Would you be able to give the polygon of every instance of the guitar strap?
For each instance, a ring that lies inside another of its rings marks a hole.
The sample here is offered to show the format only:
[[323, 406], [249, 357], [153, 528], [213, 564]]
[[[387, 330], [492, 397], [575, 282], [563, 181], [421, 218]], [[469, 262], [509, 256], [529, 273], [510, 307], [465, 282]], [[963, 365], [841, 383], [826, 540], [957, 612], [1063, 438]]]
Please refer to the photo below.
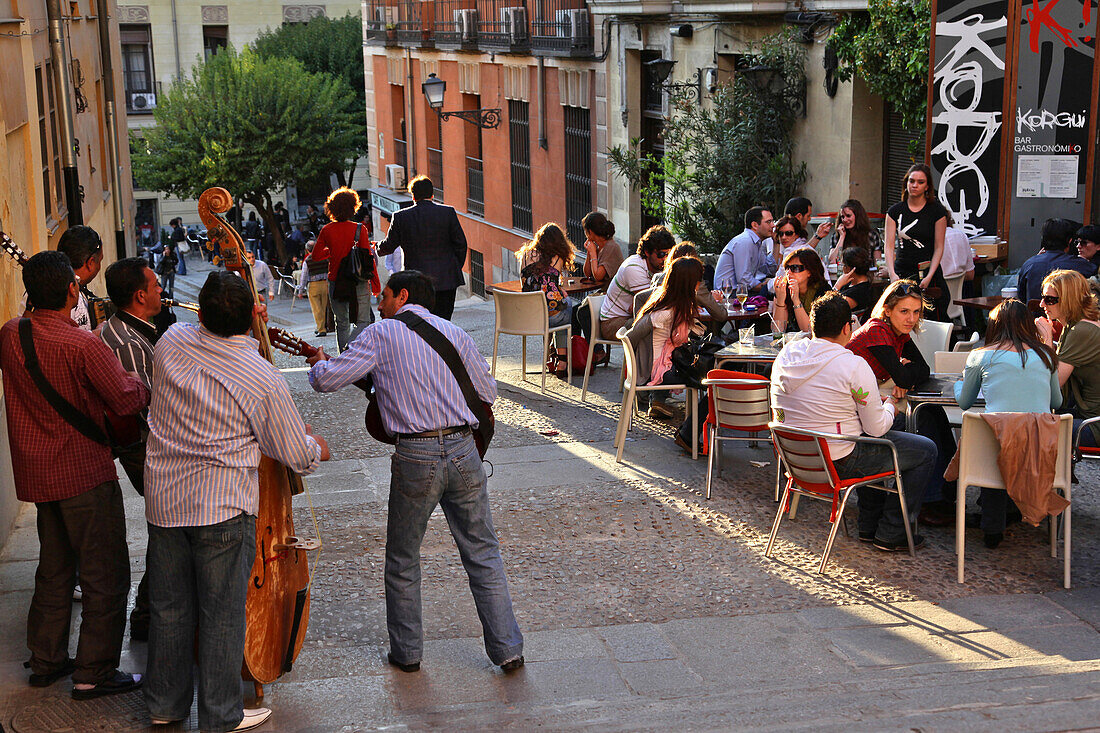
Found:
[[401, 321], [425, 341], [443, 359], [458, 383], [468, 407], [478, 420], [479, 424], [477, 430], [487, 447], [492, 439], [495, 429], [492, 418], [488, 414], [487, 407], [474, 387], [463, 361], [452, 343], [447, 337], [417, 314], [409, 311], [405, 311], [394, 315], [395, 319]]
[[49, 382], [41, 370], [33, 342], [30, 318], [22, 317], [19, 322], [18, 327], [24, 358], [24, 365], [36, 386], [47, 401], [65, 421], [88, 439], [105, 446], [112, 447], [112, 443], [104, 431], [94, 421], [59, 394]]

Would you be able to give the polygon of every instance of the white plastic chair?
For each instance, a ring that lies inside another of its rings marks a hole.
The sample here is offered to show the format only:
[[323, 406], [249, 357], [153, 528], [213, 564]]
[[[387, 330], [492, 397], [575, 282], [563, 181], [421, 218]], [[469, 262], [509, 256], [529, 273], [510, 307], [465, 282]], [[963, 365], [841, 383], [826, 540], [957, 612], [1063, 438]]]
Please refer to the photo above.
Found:
[[969, 352], [978, 347], [980, 337], [977, 331], [974, 331], [969, 339], [965, 341], [957, 341], [952, 348], [952, 351], [957, 352]]
[[627, 329], [623, 326], [616, 334], [623, 347], [625, 375], [623, 387], [623, 397], [614, 444], [616, 448], [616, 462], [621, 463], [627, 435], [630, 428], [635, 408], [636, 393], [642, 391], [685, 389], [687, 393], [685, 403], [686, 408], [692, 427], [692, 459], [698, 459], [698, 424], [697, 420], [698, 400], [698, 391], [683, 384], [662, 385], [654, 386], [637, 384], [638, 369], [636, 356], [632, 344], [626, 335]]
[[[548, 352], [551, 332], [567, 331], [567, 344], [571, 342], [572, 329], [570, 324], [550, 328], [546, 296], [542, 291], [524, 292], [517, 293], [494, 289], [495, 313], [494, 346], [492, 364], [492, 374], [495, 379], [499, 340], [501, 334], [518, 335], [522, 337], [522, 379], [526, 381], [526, 372], [527, 336], [541, 336], [543, 345], [541, 364], [542, 392], [546, 392], [546, 377], [547, 373], [545, 355]], [[571, 348], [566, 348], [567, 368], [566, 381], [571, 384], [572, 363]]]
[[962, 374], [969, 354], [968, 352], [950, 351], [936, 351], [934, 355], [933, 365], [934, 365], [933, 371], [938, 374]]
[[705, 498], [710, 499], [713, 473], [720, 468], [721, 441], [742, 441], [755, 442], [760, 439], [760, 433], [769, 434], [770, 408], [770, 381], [762, 376], [724, 370], [711, 370], [702, 383], [708, 390], [709, 415], [706, 427], [708, 443], [706, 490]]
[[928, 320], [924, 320], [920, 323], [919, 331], [914, 331], [911, 336], [912, 340], [919, 350], [926, 363], [931, 366], [934, 362], [935, 351], [948, 351], [950, 346], [950, 339], [954, 325], [950, 323]]
[[609, 340], [600, 337], [600, 324], [599, 317], [605, 295], [589, 295], [586, 299], [589, 308], [590, 320], [590, 332], [591, 336], [582, 388], [581, 403], [585, 402], [588, 386], [590, 373], [594, 368], [592, 364], [595, 346], [600, 343], [609, 346], [620, 344], [617, 339]]
[[965, 279], [965, 272], [950, 278], [945, 278], [949, 295], [949, 304], [946, 313], [947, 317], [953, 321], [959, 320], [960, 322], [964, 315], [962, 306], [958, 305], [954, 302], [962, 297], [962, 293], [963, 283]]
[[[1005, 490], [1005, 485], [997, 463], [1000, 447], [993, 431], [980, 415], [967, 411], [963, 415], [959, 462], [960, 473], [957, 484], [956, 545], [958, 583], [964, 583], [965, 527], [966, 490], [968, 486]], [[1067, 501], [1071, 501], [1072, 415], [1059, 415], [1058, 455], [1056, 461], [1056, 470], [1052, 488], [1060, 491]], [[1064, 588], [1071, 587], [1071, 503], [1063, 512], [1064, 564]], [[1057, 557], [1057, 519], [1050, 517], [1051, 557]]]

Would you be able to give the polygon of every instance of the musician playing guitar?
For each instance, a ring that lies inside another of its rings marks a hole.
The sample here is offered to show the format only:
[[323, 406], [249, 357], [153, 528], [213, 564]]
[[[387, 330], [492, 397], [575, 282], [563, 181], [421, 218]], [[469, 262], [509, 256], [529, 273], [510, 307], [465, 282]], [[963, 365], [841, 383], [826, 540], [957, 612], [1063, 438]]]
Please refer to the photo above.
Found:
[[[146, 701], [153, 724], [169, 723], [187, 718], [191, 709], [196, 625], [198, 629], [198, 728], [212, 731], [247, 730], [263, 723], [272, 714], [268, 708], [244, 709], [240, 680], [246, 640], [246, 596], [257, 551], [257, 514], [259, 510], [261, 453], [303, 475], [311, 472], [330, 455], [324, 440], [310, 434], [295, 406], [285, 379], [257, 350], [257, 341], [247, 335], [261, 306], [257, 306], [250, 282], [228, 270], [210, 273], [199, 294], [199, 324], [176, 323], [156, 343], [153, 366], [154, 382], [146, 463], [146, 518], [150, 527], [147, 560], [151, 614]], [[264, 569], [285, 550], [265, 544]]]
[[[420, 592], [420, 548], [429, 518], [437, 504], [442, 505], [467, 572], [483, 629], [485, 647], [492, 662], [508, 672], [523, 666], [523, 638], [513, 612], [501, 555], [491, 518], [484, 469], [470, 428], [490, 419], [483, 404], [496, 400], [496, 384], [472, 338], [451, 321], [430, 314], [436, 296], [431, 280], [420, 272], [408, 270], [393, 274], [383, 290], [379, 309], [384, 319], [367, 326], [340, 356], [330, 359], [322, 348], [310, 358], [309, 384], [318, 392], [330, 392], [371, 376], [385, 431], [397, 436], [389, 498], [385, 572], [385, 587], [391, 664], [408, 673], [419, 670], [423, 647]], [[425, 322], [445, 344], [437, 348], [421, 330]], [[461, 368], [461, 378], [442, 356], [444, 349]], [[472, 387], [465, 395], [460, 378]]]

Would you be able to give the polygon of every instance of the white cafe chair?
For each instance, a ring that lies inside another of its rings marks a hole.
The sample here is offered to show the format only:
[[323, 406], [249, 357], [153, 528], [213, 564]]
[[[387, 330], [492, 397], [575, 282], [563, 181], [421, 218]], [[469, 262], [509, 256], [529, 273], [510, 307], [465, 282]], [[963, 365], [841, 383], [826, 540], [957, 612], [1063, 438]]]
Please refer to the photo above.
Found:
[[[493, 293], [495, 308], [494, 345], [492, 363], [492, 374], [495, 379], [500, 334], [518, 335], [522, 337], [522, 379], [526, 382], [527, 344], [527, 336], [538, 336], [542, 338], [541, 377], [542, 381], [541, 390], [545, 394], [547, 373], [545, 356], [549, 351], [550, 333], [566, 331], [568, 344], [571, 340], [572, 331], [571, 324], [567, 324], [553, 328], [549, 327], [549, 317], [546, 296], [541, 290], [530, 292], [511, 292], [495, 289]], [[566, 348], [567, 368], [566, 381], [571, 384], [572, 363], [571, 348]]]
[[950, 340], [954, 325], [950, 323], [928, 320], [922, 320], [918, 330], [914, 330], [910, 337], [920, 352], [926, 364], [930, 366], [934, 364], [936, 351], [948, 351], [950, 346]]

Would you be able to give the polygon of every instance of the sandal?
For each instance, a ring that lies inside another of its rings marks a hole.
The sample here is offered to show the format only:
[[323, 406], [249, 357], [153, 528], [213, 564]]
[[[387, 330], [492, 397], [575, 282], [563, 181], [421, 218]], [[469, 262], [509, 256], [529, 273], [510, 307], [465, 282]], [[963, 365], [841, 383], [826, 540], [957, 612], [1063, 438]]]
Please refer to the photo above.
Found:
[[75, 700], [87, 700], [99, 697], [128, 692], [142, 687], [142, 675], [125, 673], [116, 670], [112, 676], [90, 688], [80, 689], [74, 686], [71, 697]]
[[610, 361], [610, 350], [603, 349], [602, 346], [597, 346], [593, 354], [592, 368], [603, 366], [608, 366]]

